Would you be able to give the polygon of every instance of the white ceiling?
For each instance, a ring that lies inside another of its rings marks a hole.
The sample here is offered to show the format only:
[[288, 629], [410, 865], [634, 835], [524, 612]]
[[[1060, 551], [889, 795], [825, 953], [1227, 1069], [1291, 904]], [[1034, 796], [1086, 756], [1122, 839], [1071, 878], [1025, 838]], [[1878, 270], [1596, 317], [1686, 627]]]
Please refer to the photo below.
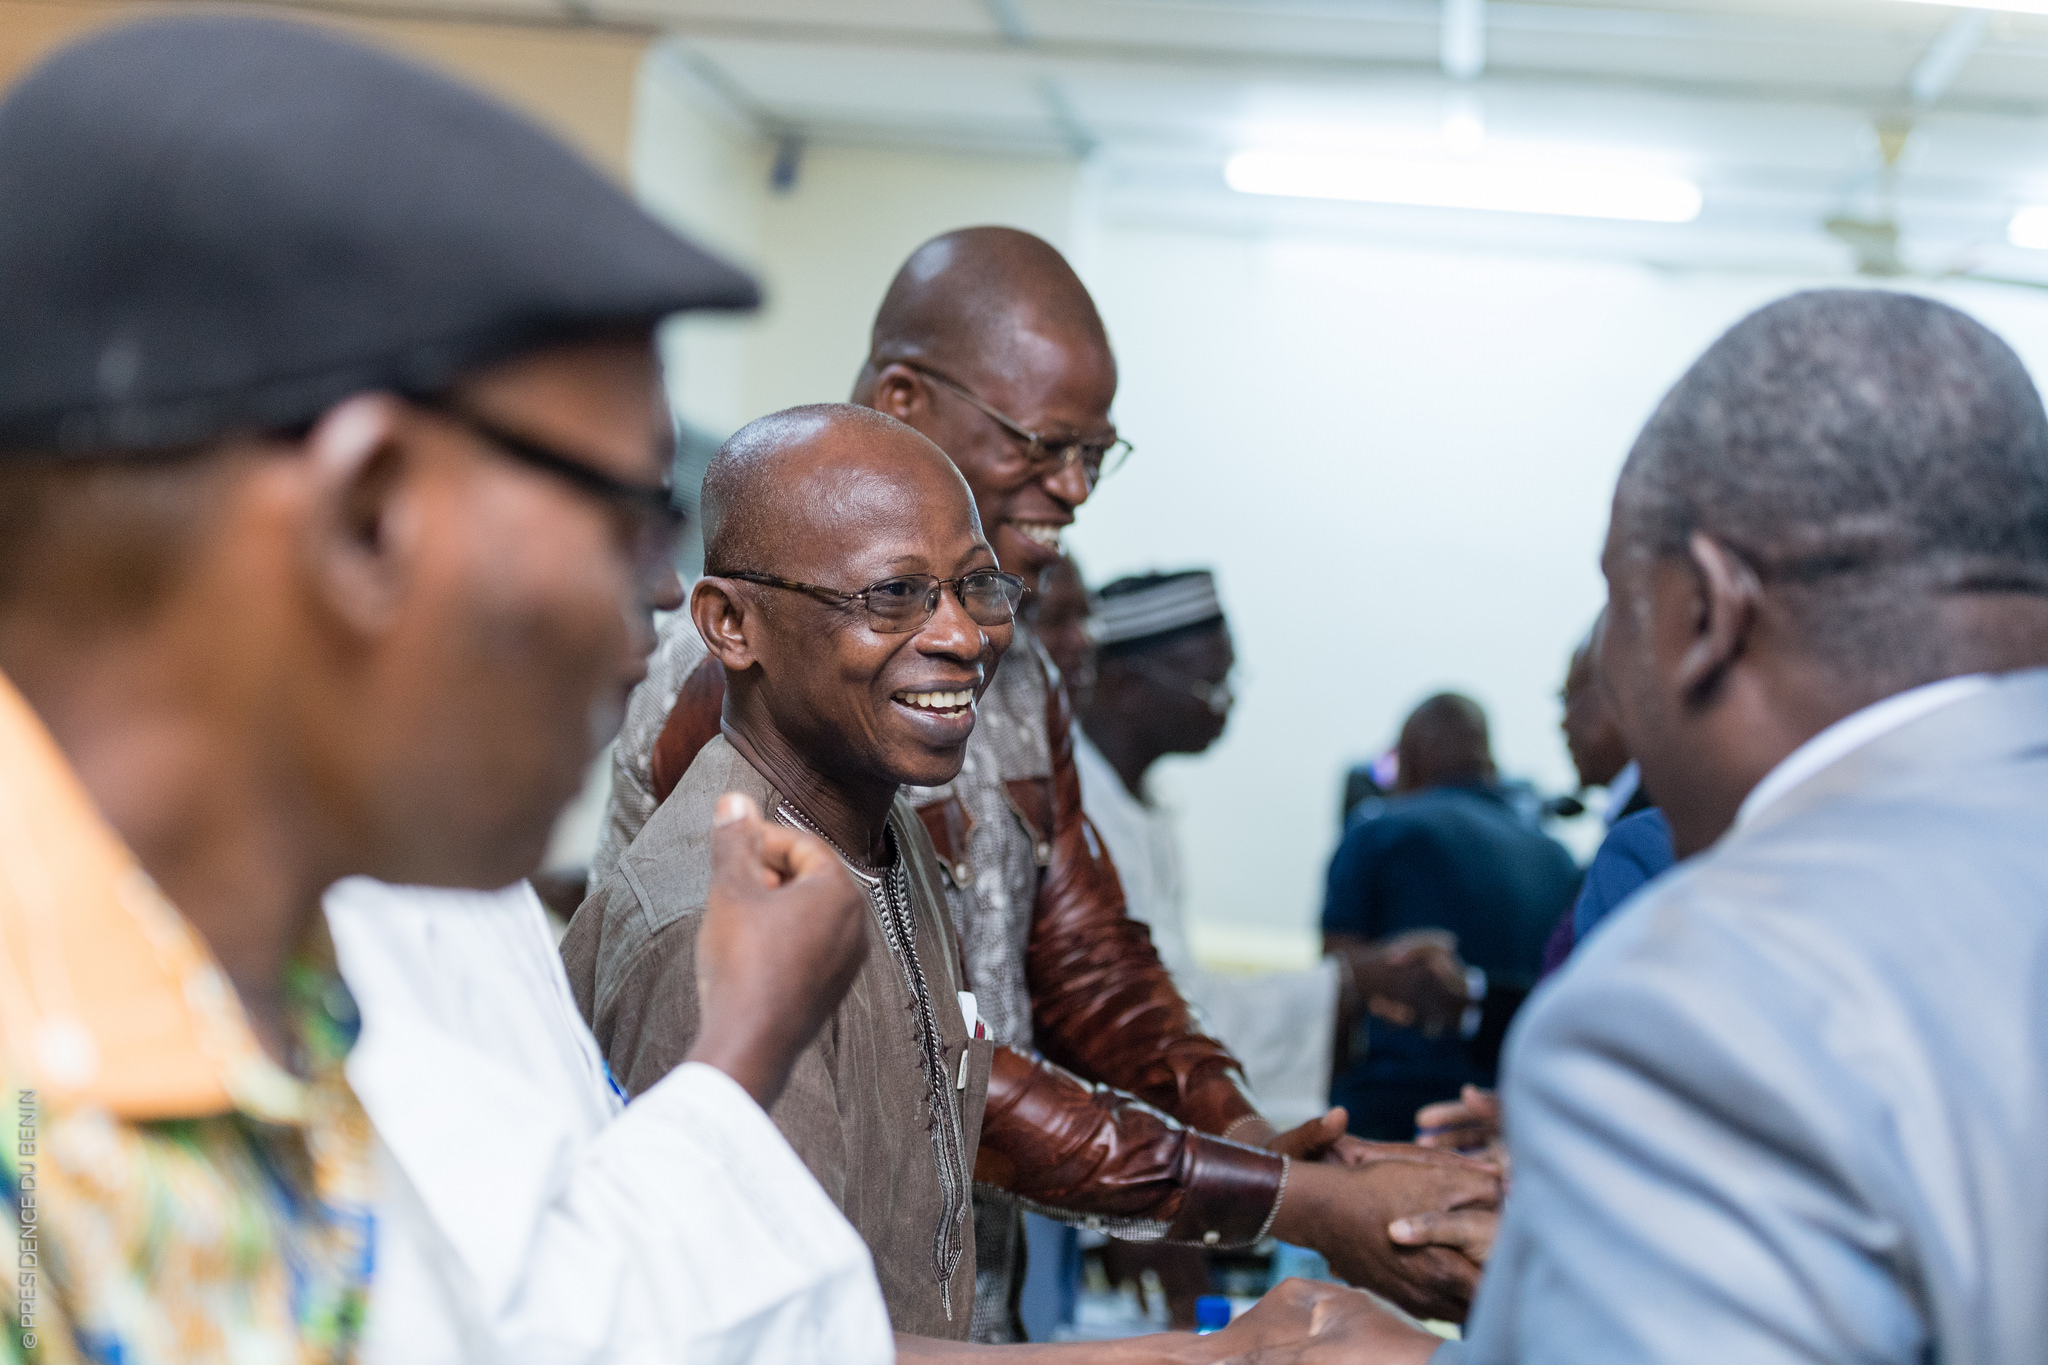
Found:
[[[1445, 72], [1446, 0], [393, 0], [393, 8], [625, 26], [668, 34], [662, 62], [770, 138], [1089, 156], [1095, 185], [1125, 212], [1242, 223], [1284, 219], [1428, 240], [1499, 235], [1485, 215], [1249, 201], [1221, 189], [1222, 157], [1246, 145], [1433, 143], [1452, 111], [1482, 116], [1490, 150], [1565, 149], [1631, 159], [1686, 174], [1702, 185], [1708, 206], [1696, 225], [1644, 230], [1517, 220], [1517, 243], [1734, 265], [1828, 267], [1849, 253], [1818, 226], [1825, 217], [1897, 218], [1913, 265], [2048, 276], [2048, 255], [2006, 248], [2002, 230], [2016, 204], [2048, 200], [2048, 18], [1891, 0], [1483, 0], [1484, 67], [1469, 80]], [[1883, 177], [1878, 126], [1911, 129], [1893, 181]]]

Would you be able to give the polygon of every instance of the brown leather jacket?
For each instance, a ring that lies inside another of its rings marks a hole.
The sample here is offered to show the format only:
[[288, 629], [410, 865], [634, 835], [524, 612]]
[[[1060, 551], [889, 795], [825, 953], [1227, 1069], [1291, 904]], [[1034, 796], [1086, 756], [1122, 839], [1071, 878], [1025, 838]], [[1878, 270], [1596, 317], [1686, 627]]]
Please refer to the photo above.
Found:
[[1200, 1131], [1219, 1135], [1255, 1112], [1239, 1062], [1220, 1041], [1203, 1034], [1153, 946], [1148, 928], [1128, 916], [1121, 884], [1104, 845], [1083, 811], [1079, 777], [1073, 755], [1073, 730], [1065, 690], [1054, 677], [1047, 684], [1047, 729], [1051, 761], [1051, 860], [1040, 880], [1026, 952], [1036, 1040], [1044, 1054], [1077, 1072], [1130, 1093]]
[[[1221, 1245], [1248, 1244], [1266, 1230], [1284, 1182], [1284, 1162], [1273, 1155], [1214, 1137], [1254, 1112], [1238, 1063], [1221, 1043], [1200, 1033], [1142, 925], [1128, 917], [1114, 867], [1083, 811], [1065, 694], [1054, 680], [1045, 690], [1053, 775], [1047, 783], [1013, 783], [1013, 805], [1047, 847], [1026, 952], [1036, 1038], [1048, 1061], [1004, 1047], [996, 1049], [975, 1177], [1043, 1208], [1100, 1218], [1112, 1231]], [[708, 658], [686, 678], [652, 753], [655, 798], [664, 799], [718, 729], [725, 679], [717, 661]], [[943, 860], [953, 861], [957, 844], [941, 806], [919, 811]]]

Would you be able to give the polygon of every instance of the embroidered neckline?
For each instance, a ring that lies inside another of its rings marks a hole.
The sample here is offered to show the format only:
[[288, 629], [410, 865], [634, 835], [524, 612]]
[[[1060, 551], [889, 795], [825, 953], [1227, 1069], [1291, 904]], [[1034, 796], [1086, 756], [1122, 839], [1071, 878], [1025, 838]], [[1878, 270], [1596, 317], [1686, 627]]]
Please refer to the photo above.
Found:
[[933, 1268], [948, 1322], [952, 1319], [951, 1285], [964, 1252], [961, 1222], [968, 1195], [968, 1172], [960, 1114], [954, 1099], [951, 1070], [946, 1066], [937, 1016], [916, 945], [915, 918], [911, 908], [906, 856], [892, 820], [888, 832], [895, 859], [886, 870], [867, 870], [835, 842], [810, 817], [785, 799], [778, 804], [773, 815], [791, 826], [819, 835], [865, 888], [887, 948], [902, 973], [913, 1002], [921, 1069], [924, 1074], [927, 1121], [942, 1198], [941, 1218], [933, 1236]]
[[892, 868], [900, 864], [901, 856], [895, 848], [894, 828], [887, 828], [892, 853], [897, 853], [896, 860], [887, 867], [879, 868], [855, 857], [839, 844], [821, 825], [785, 798], [777, 808], [777, 815], [787, 814], [786, 823], [793, 823], [823, 840], [858, 879], [870, 887], [879, 884]]

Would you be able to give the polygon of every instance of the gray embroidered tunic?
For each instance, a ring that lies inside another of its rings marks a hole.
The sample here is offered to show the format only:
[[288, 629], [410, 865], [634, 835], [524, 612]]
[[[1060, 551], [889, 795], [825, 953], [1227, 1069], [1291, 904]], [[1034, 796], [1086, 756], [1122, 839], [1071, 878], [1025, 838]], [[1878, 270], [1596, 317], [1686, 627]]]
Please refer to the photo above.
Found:
[[[900, 798], [890, 818], [897, 859], [881, 874], [856, 868], [875, 912], [868, 959], [835, 1016], [799, 1060], [770, 1116], [868, 1244], [895, 1328], [920, 1335], [964, 1339], [971, 1323], [975, 1266], [969, 1194], [993, 1043], [970, 1039], [957, 994], [965, 989], [956, 937], [939, 888], [936, 854], [916, 815]], [[578, 1001], [620, 1083], [636, 1095], [681, 1062], [699, 1031], [693, 948], [709, 886], [712, 807], [726, 790], [748, 793], [775, 819], [803, 822], [722, 736], [705, 747], [676, 791], [654, 813], [578, 911], [563, 942], [563, 956]]]
[[[1045, 719], [1049, 662], [1021, 622], [1010, 649], [978, 706], [977, 721], [958, 777], [939, 788], [906, 788], [902, 798], [915, 808], [943, 804], [952, 808], [946, 819], [959, 825], [949, 843], [965, 854], [943, 868], [940, 889], [965, 958], [968, 981], [995, 1041], [1030, 1050], [1033, 1045], [1032, 1008], [1025, 964], [1038, 887], [1049, 850], [1015, 800], [1011, 783], [1050, 782], [1051, 762]], [[708, 654], [687, 613], [676, 613], [659, 621], [659, 643], [645, 680], [634, 691], [614, 755], [612, 796], [593, 868], [593, 887], [600, 887], [656, 810], [651, 770], [653, 748], [685, 678]], [[1018, 1285], [1023, 1230], [1014, 1202], [998, 1190], [977, 1188], [974, 1200], [979, 1280], [972, 1339], [983, 1342], [1015, 1341], [1014, 1299]]]

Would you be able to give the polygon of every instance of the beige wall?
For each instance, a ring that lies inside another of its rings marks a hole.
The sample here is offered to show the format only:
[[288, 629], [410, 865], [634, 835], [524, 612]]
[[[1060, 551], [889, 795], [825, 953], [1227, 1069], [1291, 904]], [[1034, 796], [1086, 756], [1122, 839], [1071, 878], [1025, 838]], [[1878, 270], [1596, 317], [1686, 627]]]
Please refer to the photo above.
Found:
[[747, 395], [756, 414], [797, 403], [845, 400], [865, 355], [874, 313], [891, 278], [912, 247], [943, 231], [974, 224], [1002, 224], [1030, 230], [1064, 247], [1070, 238], [1077, 166], [1069, 160], [1006, 158], [850, 148], [818, 148], [806, 154], [796, 186], [789, 193], [766, 195], [761, 210], [760, 253], [769, 300], [754, 332]]
[[1079, 164], [1068, 159], [967, 156], [937, 152], [818, 146], [805, 150], [794, 187], [778, 193], [767, 185], [773, 148], [745, 126], [719, 113], [667, 52], [657, 50], [645, 65], [634, 154], [634, 183], [643, 200], [682, 230], [757, 272], [767, 297], [763, 311], [746, 319], [693, 318], [677, 325], [671, 351], [672, 387], [678, 412], [720, 435], [755, 417], [796, 403], [845, 400], [866, 352], [869, 327], [888, 281], [914, 246], [939, 232], [969, 224], [1000, 223], [1029, 229], [1064, 247], [1071, 239]]
[[[633, 182], [643, 204], [693, 240], [751, 270], [759, 271], [760, 209], [771, 157], [768, 148], [744, 129], [712, 116], [690, 99], [668, 67], [667, 54], [657, 51], [646, 62], [639, 88], [639, 109], [632, 150]], [[749, 411], [747, 372], [751, 318], [699, 314], [671, 323], [664, 338], [672, 402], [679, 415], [702, 431], [722, 436], [756, 415]]]
[[[552, 28], [418, 20], [338, 18], [299, 12], [408, 53], [476, 83], [541, 120], [619, 178], [626, 179], [634, 110], [634, 87], [646, 40], [627, 35]], [[191, 5], [90, 3], [86, 0], [0, 0], [0, 86], [5, 84], [65, 40], [120, 19], [173, 9], [190, 12]]]

